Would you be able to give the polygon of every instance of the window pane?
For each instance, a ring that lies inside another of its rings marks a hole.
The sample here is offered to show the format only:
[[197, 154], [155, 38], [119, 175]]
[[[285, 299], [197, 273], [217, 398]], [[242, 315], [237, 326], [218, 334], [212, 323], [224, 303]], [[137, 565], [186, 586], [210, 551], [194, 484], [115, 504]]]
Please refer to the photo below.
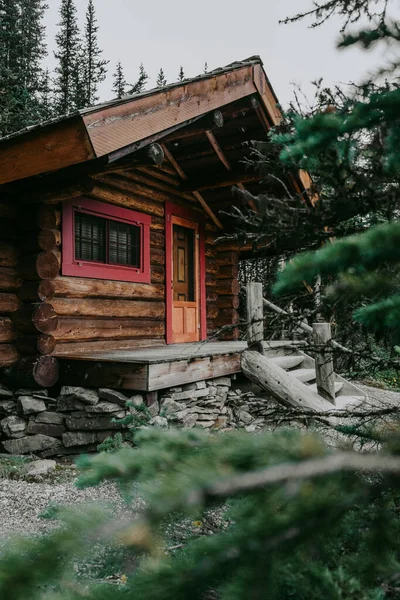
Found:
[[75, 260], [106, 262], [106, 223], [105, 219], [85, 214], [85, 213], [75, 212]]
[[140, 241], [141, 229], [139, 226], [129, 225], [122, 223], [113, 221], [109, 221], [109, 244], [108, 248], [109, 252], [109, 263], [128, 265], [140, 268], [141, 264], [140, 247]]

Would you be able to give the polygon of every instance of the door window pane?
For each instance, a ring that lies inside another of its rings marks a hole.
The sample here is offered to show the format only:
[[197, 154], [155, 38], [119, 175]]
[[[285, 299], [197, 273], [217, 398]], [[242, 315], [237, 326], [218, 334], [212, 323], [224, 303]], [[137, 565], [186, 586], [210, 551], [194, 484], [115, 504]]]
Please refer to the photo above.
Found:
[[196, 302], [195, 285], [195, 230], [174, 224], [173, 227], [173, 293], [175, 301], [192, 302]]

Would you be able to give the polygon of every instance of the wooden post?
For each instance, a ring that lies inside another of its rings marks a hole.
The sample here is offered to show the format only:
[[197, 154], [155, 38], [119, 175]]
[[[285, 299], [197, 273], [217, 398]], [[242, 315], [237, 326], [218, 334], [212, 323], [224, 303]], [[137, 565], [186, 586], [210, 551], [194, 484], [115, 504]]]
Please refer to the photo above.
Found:
[[263, 288], [261, 283], [250, 283], [246, 286], [247, 300], [248, 333], [248, 342], [249, 348], [263, 341], [264, 328], [263, 317]]
[[330, 323], [313, 323], [313, 339], [316, 350], [315, 361], [316, 373], [316, 377], [318, 392], [322, 397], [334, 404], [335, 404], [335, 379], [332, 348], [331, 344], [332, 336]]

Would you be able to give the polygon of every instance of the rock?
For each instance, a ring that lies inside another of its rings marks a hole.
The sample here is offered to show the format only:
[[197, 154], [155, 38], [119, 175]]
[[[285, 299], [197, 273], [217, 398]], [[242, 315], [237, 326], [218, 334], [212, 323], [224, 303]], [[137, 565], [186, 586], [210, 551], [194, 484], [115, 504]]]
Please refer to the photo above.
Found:
[[177, 402], [181, 401], [181, 400], [198, 398], [208, 396], [210, 390], [206, 389], [200, 389], [198, 390], [192, 390], [169, 394], [169, 396], [168, 397]]
[[173, 387], [168, 390], [172, 393], [179, 393], [183, 391], [183, 388], [181, 387]]
[[33, 478], [46, 476], [53, 472], [56, 468], [57, 464], [54, 460], [38, 460], [29, 464], [26, 475]]
[[203, 421], [197, 420], [196, 425], [205, 428], [210, 428], [214, 426], [215, 421]]
[[228, 425], [228, 418], [224, 416], [219, 416], [216, 420], [214, 424], [213, 428], [218, 429], [226, 428]]
[[71, 386], [62, 386], [60, 396], [67, 396], [75, 399], [85, 404], [94, 405], [99, 402], [99, 397], [96, 391], [94, 390], [81, 387]]
[[165, 417], [157, 416], [150, 421], [151, 426], [152, 425], [155, 425], [162, 428], [168, 428], [168, 421]]
[[49, 412], [48, 411], [37, 414], [35, 421], [37, 423], [46, 423], [51, 424], [62, 425], [64, 422], [64, 416], [58, 413], [54, 412]]
[[46, 411], [46, 406], [45, 402], [41, 399], [34, 398], [31, 396], [20, 396], [18, 399], [18, 405], [24, 414], [27, 415], [34, 414]]
[[8, 398], [12, 398], [13, 396], [13, 392], [4, 385], [2, 384], [0, 384], [0, 399]]
[[210, 396], [214, 395], [215, 397], [218, 391], [218, 390], [217, 386], [211, 385], [209, 385], [208, 388], [208, 393]]
[[231, 379], [228, 377], [221, 377], [213, 380], [213, 384], [217, 386], [222, 386], [230, 388], [231, 386]]
[[[1, 421], [0, 420], [0, 425], [1, 429], [6, 436], [11, 437], [21, 437], [27, 426], [26, 421], [18, 416], [13, 415], [7, 417]], [[14, 434], [18, 434], [17, 436]]]
[[185, 404], [176, 402], [176, 401], [171, 398], [167, 398], [162, 402], [161, 407], [161, 411], [163, 412], [164, 416], [171, 415], [172, 415], [184, 409], [185, 408]]
[[44, 457], [55, 456], [59, 456], [78, 455], [84, 453], [92, 453], [97, 452], [98, 443], [94, 443], [92, 444], [82, 445], [69, 447], [61, 446], [57, 448], [44, 451], [40, 452], [40, 456]]
[[32, 396], [41, 398], [50, 396], [49, 395], [49, 391], [45, 389], [41, 390], [40, 390], [18, 389], [16, 392], [16, 396]]
[[97, 404], [93, 406], [88, 405], [86, 409], [87, 413], [106, 413], [104, 414], [113, 413], [121, 413], [121, 406], [118, 404], [106, 401], [102, 401]]
[[30, 435], [38, 434], [42, 434], [54, 437], [61, 437], [66, 430], [65, 426], [59, 424], [39, 423], [32, 421], [30, 421], [26, 429], [26, 433]]
[[133, 395], [129, 400], [129, 401], [132, 405], [136, 407], [140, 406], [144, 404], [144, 401], [143, 396], [139, 395]]
[[248, 426], [244, 429], [249, 433], [252, 433], [256, 431], [257, 428], [255, 424], [253, 424]]
[[254, 420], [251, 414], [245, 410], [244, 409], [240, 409], [242, 410], [239, 410], [237, 416], [240, 421], [246, 425], [248, 425]]
[[191, 414], [185, 416], [182, 421], [183, 425], [186, 429], [190, 429], [194, 427], [196, 425], [198, 418], [199, 415], [197, 414]]
[[0, 415], [6, 415], [16, 413], [17, 409], [17, 403], [12, 400], [1, 400], [0, 398]]
[[60, 412], [83, 411], [85, 411], [87, 406], [86, 404], [78, 400], [72, 396], [63, 396], [58, 398], [57, 403], [56, 410]]
[[182, 386], [183, 391], [189, 391], [199, 389], [203, 389], [201, 388], [197, 388], [197, 387], [196, 383], [189, 383]]
[[82, 446], [97, 443], [97, 434], [94, 432], [84, 432], [78, 431], [76, 432], [68, 432], [64, 433], [62, 437], [62, 441], [65, 447], [69, 448], [70, 447]]
[[158, 401], [155, 401], [149, 406], [147, 408], [152, 418], [158, 415], [160, 411], [160, 405]]
[[117, 404], [121, 407], [126, 408], [126, 405], [129, 400], [125, 395], [118, 391], [106, 388], [102, 388], [98, 390], [99, 397], [101, 400], [105, 400], [112, 403]]
[[93, 416], [93, 418], [89, 415], [85, 418], [76, 418], [66, 417], [66, 423], [67, 429], [75, 431], [76, 430], [86, 431], [114, 429], [121, 429], [125, 428], [121, 424], [113, 422], [113, 416]]
[[198, 381], [200, 382], [196, 382], [196, 389], [205, 389], [206, 387], [206, 382], [204, 381]]
[[18, 439], [8, 440], [2, 442], [5, 450], [11, 454], [28, 454], [57, 447], [61, 445], [61, 440], [41, 434], [36, 434], [38, 435], [29, 436]]

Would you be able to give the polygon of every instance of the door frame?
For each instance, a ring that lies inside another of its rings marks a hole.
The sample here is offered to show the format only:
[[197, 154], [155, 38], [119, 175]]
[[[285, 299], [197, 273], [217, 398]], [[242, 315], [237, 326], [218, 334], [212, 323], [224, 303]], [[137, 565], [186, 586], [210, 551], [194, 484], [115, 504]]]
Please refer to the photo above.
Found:
[[202, 214], [182, 206], [167, 201], [165, 204], [165, 229], [166, 251], [166, 279], [165, 283], [166, 289], [166, 344], [173, 344], [172, 320], [173, 302], [173, 241], [172, 216], [180, 217], [197, 223], [199, 227], [198, 262], [198, 287], [200, 330], [200, 342], [207, 339], [206, 293], [206, 272], [205, 249], [205, 219]]

